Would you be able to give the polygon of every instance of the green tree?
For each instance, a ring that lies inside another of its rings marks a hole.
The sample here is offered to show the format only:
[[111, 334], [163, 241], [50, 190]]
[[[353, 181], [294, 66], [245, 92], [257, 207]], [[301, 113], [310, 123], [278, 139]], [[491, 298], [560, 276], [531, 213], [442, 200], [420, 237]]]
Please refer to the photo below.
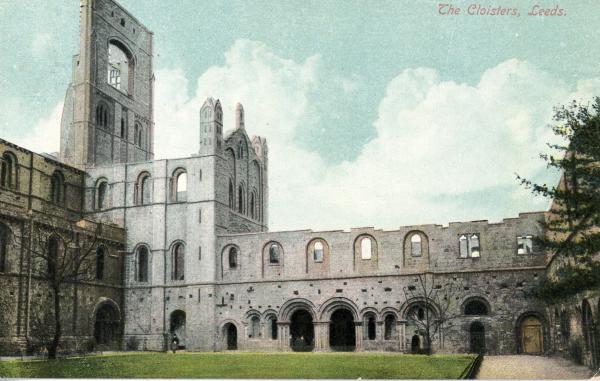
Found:
[[554, 123], [551, 127], [555, 135], [560, 138], [560, 143], [548, 145], [553, 153], [539, 155], [547, 164], [548, 168], [560, 171], [561, 179], [557, 185], [537, 184], [530, 180], [517, 176], [521, 183], [536, 195], [549, 198], [552, 203], [546, 219], [542, 224], [546, 234], [542, 237], [536, 237], [535, 243], [556, 261], [553, 265], [557, 270], [546, 280], [537, 295], [549, 302], [559, 300], [575, 294], [581, 291], [600, 287], [600, 264], [597, 259], [600, 249], [600, 98], [596, 97], [592, 103], [588, 105], [575, 102], [555, 109]]

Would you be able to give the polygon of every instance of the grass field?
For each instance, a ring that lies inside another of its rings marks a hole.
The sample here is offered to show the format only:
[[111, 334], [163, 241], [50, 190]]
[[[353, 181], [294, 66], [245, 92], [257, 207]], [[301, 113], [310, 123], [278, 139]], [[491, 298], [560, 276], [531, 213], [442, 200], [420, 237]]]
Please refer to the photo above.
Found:
[[393, 379], [402, 378], [423, 379], [458, 378], [465, 369], [473, 360], [475, 356], [461, 355], [438, 355], [428, 356], [389, 354], [342, 353], [180, 353], [176, 354], [164, 353], [125, 353], [121, 354], [73, 358], [50, 361], [24, 361], [18, 360], [0, 361], [0, 378], [60, 378], [64, 377], [79, 378], [336, 378], [355, 379], [359, 377], [366, 379]]

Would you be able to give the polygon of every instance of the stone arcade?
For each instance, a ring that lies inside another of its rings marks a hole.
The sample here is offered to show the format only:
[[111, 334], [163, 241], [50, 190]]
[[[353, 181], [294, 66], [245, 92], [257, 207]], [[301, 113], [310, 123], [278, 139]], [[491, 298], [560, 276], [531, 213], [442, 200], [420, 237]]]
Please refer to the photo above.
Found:
[[[549, 259], [531, 243], [534, 236], [544, 234], [538, 223], [546, 213], [527, 213], [495, 223], [477, 221], [439, 225], [404, 226], [390, 232], [367, 227], [347, 230], [268, 232], [268, 149], [265, 137], [248, 137], [242, 105], [237, 104], [234, 131], [223, 134], [221, 101], [208, 98], [199, 111], [200, 140], [197, 156], [153, 161], [154, 137], [153, 105], [152, 32], [113, 0], [81, 0], [80, 53], [73, 58], [73, 81], [67, 90], [61, 128], [60, 157], [36, 154], [1, 139], [2, 177], [0, 187], [0, 301], [12, 307], [3, 311], [1, 354], [25, 352], [34, 335], [31, 324], [46, 303], [43, 279], [37, 276], [26, 242], [14, 242], [16, 236], [33, 241], [31, 226], [58, 227], [67, 221], [80, 220], [104, 226], [95, 265], [103, 267], [94, 281], [71, 285], [65, 299], [64, 319], [69, 328], [65, 340], [74, 348], [89, 349], [101, 346], [132, 350], [165, 350], [172, 333], [178, 334], [180, 346], [192, 351], [250, 350], [257, 351], [324, 351], [335, 350], [420, 352], [424, 346], [423, 332], [409, 317], [409, 312], [430, 305], [432, 317], [442, 313], [435, 304], [424, 304], [422, 298], [407, 295], [418, 286], [421, 275], [436, 279], [440, 287], [460, 286], [447, 313], [452, 316], [432, 338], [435, 352], [548, 353], [560, 350], [558, 324], [548, 307], [531, 297], [531, 291], [545, 278]], [[590, 297], [591, 309], [589, 319], [597, 319], [598, 295]]]

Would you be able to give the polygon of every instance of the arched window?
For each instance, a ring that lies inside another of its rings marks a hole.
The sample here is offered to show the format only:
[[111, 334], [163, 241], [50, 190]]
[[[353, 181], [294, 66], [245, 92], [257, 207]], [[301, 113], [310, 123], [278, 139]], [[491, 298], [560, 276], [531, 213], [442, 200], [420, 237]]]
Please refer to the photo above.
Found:
[[276, 340], [278, 338], [278, 334], [277, 319], [275, 316], [271, 316], [269, 320], [269, 322], [271, 337], [272, 340]]
[[384, 322], [384, 340], [392, 340], [396, 338], [396, 318], [391, 314], [389, 314], [385, 317]]
[[253, 192], [251, 192], [250, 197], [250, 208], [249, 206], [250, 211], [250, 215], [252, 219], [255, 219], [255, 193]]
[[417, 318], [420, 322], [421, 321], [425, 319], [425, 310], [422, 308], [418, 308], [416, 312]]
[[180, 168], [175, 170], [173, 174], [172, 184], [173, 200], [177, 202], [186, 201], [187, 197], [187, 174], [185, 170]]
[[17, 176], [18, 170], [17, 160], [11, 153], [5, 152], [0, 160], [1, 164], [0, 169], [0, 187], [9, 188], [16, 188]]
[[323, 245], [320, 241], [316, 241], [318, 242], [315, 242], [313, 252], [313, 258], [315, 262], [323, 262], [323, 257], [324, 249]]
[[410, 242], [411, 240], [411, 255], [414, 256], [421, 256], [422, 254], [422, 249], [421, 238], [420, 234], [416, 233], [414, 233], [411, 237]]
[[122, 139], [126, 139], [126, 133], [127, 129], [126, 124], [126, 119], [123, 117], [121, 117], [120, 124], [120, 136]]
[[250, 323], [249, 338], [258, 338], [260, 335], [260, 320], [258, 316], [253, 316], [251, 319]]
[[371, 238], [367, 237], [363, 237], [361, 240], [361, 258], [364, 260], [370, 260], [372, 256], [372, 245]]
[[50, 237], [47, 243], [47, 274], [49, 278], [54, 278], [56, 274], [58, 262], [60, 245], [59, 239], [56, 237]]
[[237, 248], [233, 247], [231, 247], [228, 252], [228, 260], [229, 268], [233, 269], [237, 267], [237, 257], [238, 253]]
[[9, 229], [4, 225], [0, 223], [0, 272], [7, 272], [7, 252], [9, 236]]
[[107, 204], [108, 188], [108, 184], [106, 180], [102, 179], [97, 182], [96, 189], [96, 209], [98, 210], [102, 210], [106, 208]]
[[145, 205], [151, 203], [152, 187], [151, 178], [149, 173], [145, 172], [138, 177], [137, 188], [137, 205]]
[[62, 205], [64, 201], [64, 177], [61, 172], [55, 171], [51, 178], [51, 201], [56, 205]]
[[96, 126], [101, 128], [106, 129], [109, 127], [109, 113], [108, 106], [104, 103], [99, 103], [96, 108]]
[[240, 213], [244, 213], [244, 190], [243, 185], [239, 185], [238, 190], [238, 212]]
[[242, 141], [241, 140], [238, 144], [237, 149], [237, 158], [240, 159], [244, 157], [244, 145]]
[[145, 148], [144, 140], [145, 142], [144, 135], [144, 128], [140, 123], [137, 132], [137, 136], [138, 146], [143, 148], [144, 146]]
[[232, 180], [230, 178], [229, 185], [229, 194], [228, 192], [229, 200], [229, 208], [232, 209], [234, 208], [234, 189]]
[[174, 245], [172, 257], [173, 257], [173, 275], [172, 279], [177, 281], [184, 280], [184, 268], [185, 270], [184, 263], [184, 247], [182, 243], [178, 243]]
[[137, 251], [137, 268], [136, 277], [138, 282], [148, 282], [148, 267], [149, 255], [147, 247], [143, 246], [140, 246]]
[[134, 125], [134, 143], [135, 145], [140, 147], [144, 147], [144, 138], [143, 140], [144, 133], [144, 129], [141, 123], [136, 121]]
[[370, 316], [367, 322], [368, 340], [375, 340], [376, 338], [376, 323], [375, 318], [374, 316]]
[[278, 264], [280, 263], [280, 259], [281, 249], [280, 245], [276, 243], [273, 243], [269, 245], [269, 263], [274, 264]]
[[483, 301], [475, 299], [476, 300], [471, 300], [465, 305], [464, 312], [465, 315], [486, 315], [488, 314], [488, 310], [487, 306]]
[[104, 277], [104, 272], [105, 254], [105, 250], [103, 247], [99, 247], [96, 251], [96, 279], [101, 281]]
[[132, 55], [124, 45], [118, 41], [114, 40], [109, 42], [108, 53], [107, 82], [116, 89], [130, 95], [133, 94], [134, 64]]
[[571, 327], [570, 316], [567, 310], [562, 310], [560, 314], [560, 327], [561, 339], [564, 345], [565, 344], [567, 343], [570, 337]]

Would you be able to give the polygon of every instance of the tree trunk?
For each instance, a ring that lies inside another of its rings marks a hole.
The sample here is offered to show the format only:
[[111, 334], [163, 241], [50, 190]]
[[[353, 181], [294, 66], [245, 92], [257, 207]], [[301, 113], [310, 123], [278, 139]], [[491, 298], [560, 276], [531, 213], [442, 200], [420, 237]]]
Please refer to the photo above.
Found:
[[59, 345], [62, 333], [62, 329], [60, 315], [61, 315], [60, 294], [59, 292], [60, 288], [55, 286], [53, 287], [54, 305], [54, 320], [55, 324], [54, 335], [51, 343], [48, 349], [48, 355], [49, 359], [56, 359]]

